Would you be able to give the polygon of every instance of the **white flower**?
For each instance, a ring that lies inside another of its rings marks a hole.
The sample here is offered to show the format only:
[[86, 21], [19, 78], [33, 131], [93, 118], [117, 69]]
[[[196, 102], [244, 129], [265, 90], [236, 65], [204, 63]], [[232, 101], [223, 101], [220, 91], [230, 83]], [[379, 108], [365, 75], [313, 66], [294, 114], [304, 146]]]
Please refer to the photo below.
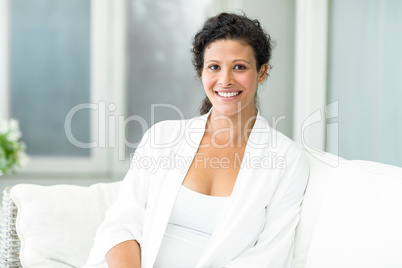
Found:
[[17, 120], [13, 119], [7, 120], [0, 117], [0, 175], [7, 174], [10, 172], [14, 172], [17, 166], [25, 166], [28, 160], [28, 157], [25, 153], [25, 145], [20, 141], [21, 135], [19, 128], [19, 124]]
[[21, 137], [22, 136], [20, 131], [17, 129], [18, 130], [13, 130], [8, 133], [8, 139], [11, 141], [18, 141]]

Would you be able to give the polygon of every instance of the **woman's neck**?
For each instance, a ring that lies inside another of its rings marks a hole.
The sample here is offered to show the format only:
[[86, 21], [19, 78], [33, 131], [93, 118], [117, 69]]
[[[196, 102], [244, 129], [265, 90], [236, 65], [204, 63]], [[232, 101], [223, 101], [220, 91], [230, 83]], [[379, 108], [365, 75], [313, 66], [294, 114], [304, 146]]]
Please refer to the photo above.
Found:
[[207, 121], [207, 130], [210, 134], [210, 138], [218, 144], [228, 144], [234, 146], [241, 146], [246, 144], [252, 129], [256, 120], [257, 112], [254, 106], [252, 109], [243, 109], [237, 113], [231, 115], [227, 115], [221, 114], [217, 111], [213, 109]]

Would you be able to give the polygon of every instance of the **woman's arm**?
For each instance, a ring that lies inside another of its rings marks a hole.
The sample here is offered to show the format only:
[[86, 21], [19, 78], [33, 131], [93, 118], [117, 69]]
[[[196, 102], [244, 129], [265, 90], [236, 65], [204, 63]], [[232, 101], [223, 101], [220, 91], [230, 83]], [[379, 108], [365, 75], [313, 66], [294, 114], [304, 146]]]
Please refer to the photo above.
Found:
[[[125, 241], [135, 241], [134, 245], [141, 244], [149, 185], [150, 177], [150, 173], [148, 169], [142, 168], [140, 161], [141, 157], [151, 157], [149, 142], [149, 135], [150, 131], [147, 131], [142, 140], [135, 153], [136, 157], [132, 159], [132, 164], [120, 187], [116, 202], [107, 210], [104, 221], [97, 230], [93, 245], [85, 267], [106, 267], [108, 259], [106, 256], [110, 251], [110, 263], [118, 259], [113, 256], [119, 252], [120, 245]], [[127, 249], [121, 245], [123, 250], [130, 250], [130, 245]], [[138, 247], [136, 251], [140, 251]]]
[[109, 268], [129, 267], [136, 268], [141, 268], [141, 251], [140, 246], [137, 241], [133, 240], [129, 240], [121, 243], [115, 246], [107, 253], [106, 257]]

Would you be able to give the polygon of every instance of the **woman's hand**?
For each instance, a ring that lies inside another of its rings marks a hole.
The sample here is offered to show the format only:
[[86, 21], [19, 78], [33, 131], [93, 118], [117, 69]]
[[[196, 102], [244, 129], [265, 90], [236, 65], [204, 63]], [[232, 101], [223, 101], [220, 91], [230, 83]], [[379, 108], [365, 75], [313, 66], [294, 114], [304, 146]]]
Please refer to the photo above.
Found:
[[106, 256], [107, 262], [110, 268], [121, 268], [125, 267], [140, 268], [141, 266], [141, 251], [140, 246], [137, 241], [133, 240], [129, 240], [121, 243], [117, 245], [110, 249]]

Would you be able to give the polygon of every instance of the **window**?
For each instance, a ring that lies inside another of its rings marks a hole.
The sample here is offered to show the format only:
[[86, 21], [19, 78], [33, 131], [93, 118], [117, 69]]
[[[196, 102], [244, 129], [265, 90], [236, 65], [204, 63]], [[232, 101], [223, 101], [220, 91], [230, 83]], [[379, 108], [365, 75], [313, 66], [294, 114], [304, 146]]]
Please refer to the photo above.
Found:
[[[211, 1], [191, 2], [142, 1], [50, 0], [41, 1], [9, 0], [2, 1], [5, 23], [0, 25], [0, 34], [5, 37], [0, 47], [0, 56], [5, 56], [7, 64], [0, 65], [0, 75], [5, 78], [0, 86], [0, 100], [1, 112], [19, 120], [30, 159], [28, 166], [20, 173], [59, 173], [68, 174], [73, 173], [106, 177], [121, 178], [129, 167], [129, 154], [135, 151], [135, 143], [139, 141], [144, 130], [133, 117], [142, 118], [148, 128], [154, 123], [169, 118], [182, 118], [168, 105], [178, 106], [186, 118], [197, 114], [197, 108], [203, 96], [202, 86], [195, 76], [191, 64], [191, 37], [194, 32], [211, 12]], [[152, 104], [163, 104], [154, 108], [155, 118], [151, 119]]]
[[339, 1], [330, 1], [330, 12], [328, 92], [328, 102], [339, 101], [339, 153], [346, 158], [371, 160], [394, 165], [402, 166], [402, 109], [399, 103], [402, 98], [402, 20], [400, 16], [402, 12], [402, 2], [389, 0], [363, 1]]
[[335, 153], [347, 159], [362, 159], [402, 166], [402, 143], [399, 137], [402, 135], [402, 110], [398, 102], [401, 97], [402, 80], [400, 75], [402, 70], [402, 39], [400, 33], [402, 29], [402, 21], [399, 15], [402, 11], [402, 2], [389, 0], [362, 1], [354, 0], [319, 1], [309, 0], [302, 0], [297, 2], [296, 67], [295, 98], [295, 131], [294, 138], [305, 145]]
[[99, 37], [95, 30], [104, 18], [94, 21], [94, 16], [99, 16], [103, 8], [88, 0], [76, 0], [68, 1], [56, 0], [38, 1], [14, 0], [12, 1], [2, 1], [3, 23], [0, 30], [3, 38], [0, 53], [6, 59], [0, 70], [0, 74], [4, 79], [0, 86], [2, 113], [19, 120], [30, 161], [22, 173], [83, 173], [104, 174], [107, 168], [105, 151], [99, 145], [99, 129], [103, 123], [99, 121], [100, 101], [106, 98], [105, 89], [97, 86], [100, 75], [93, 66], [101, 61], [102, 55], [93, 53], [103, 49], [93, 42]]

